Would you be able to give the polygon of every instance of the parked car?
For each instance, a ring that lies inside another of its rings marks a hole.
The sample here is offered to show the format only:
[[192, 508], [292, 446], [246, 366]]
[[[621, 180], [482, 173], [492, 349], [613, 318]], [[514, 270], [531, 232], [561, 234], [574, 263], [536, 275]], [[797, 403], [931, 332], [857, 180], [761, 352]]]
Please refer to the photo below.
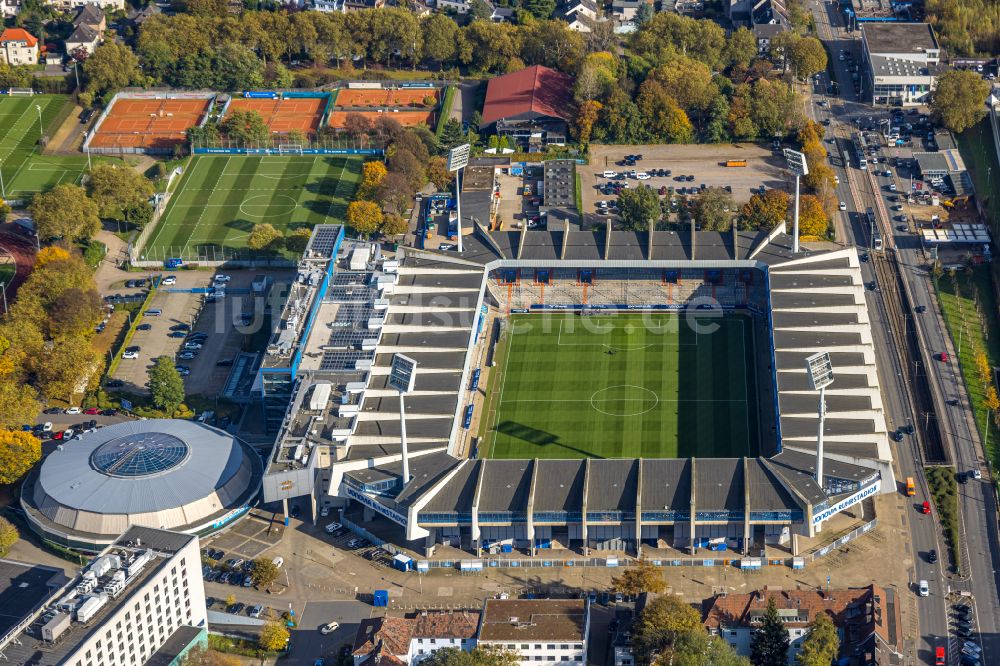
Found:
[[258, 604], [254, 606], [250, 609], [249, 616], [253, 618], [259, 618], [263, 611], [263, 606]]
[[122, 356], [123, 359], [138, 359], [139, 355], [137, 351], [125, 351]]
[[327, 635], [335, 631], [340, 627], [339, 623], [335, 621], [331, 621], [320, 628], [320, 634]]
[[177, 324], [171, 326], [169, 330], [174, 331], [189, 331], [192, 327], [188, 324], [181, 323]]
[[918, 592], [919, 596], [924, 597], [929, 597], [929, 586], [927, 580], [921, 579], [918, 584]]
[[[73, 415], [82, 413], [80, 407], [74, 406], [65, 409], [65, 414]], [[138, 351], [138, 348], [135, 349]]]
[[152, 325], [151, 324], [147, 324], [143, 323], [145, 324], [139, 324], [136, 328], [137, 331], [147, 331], [152, 329]]
[[929, 501], [924, 501], [920, 508], [921, 513], [926, 515], [931, 513], [931, 507]]
[[164, 277], [161, 281], [161, 285], [167, 285], [167, 286], [176, 284], [176, 276], [172, 275], [169, 275]]
[[168, 337], [173, 338], [184, 338], [186, 337], [186, 333], [182, 331], [175, 331], [168, 333]]

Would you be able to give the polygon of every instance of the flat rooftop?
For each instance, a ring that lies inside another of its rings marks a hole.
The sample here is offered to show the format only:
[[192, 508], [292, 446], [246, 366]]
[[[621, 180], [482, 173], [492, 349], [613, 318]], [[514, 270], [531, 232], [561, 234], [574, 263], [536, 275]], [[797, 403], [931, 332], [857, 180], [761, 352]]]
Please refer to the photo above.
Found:
[[936, 50], [940, 48], [932, 27], [926, 23], [863, 23], [862, 28], [862, 35], [867, 45], [869, 53], [876, 54], [890, 54], [923, 53], [929, 50]]
[[584, 639], [588, 609], [586, 600], [578, 599], [568, 600], [554, 599], [540, 600], [488, 599], [485, 604], [480, 631], [480, 641], [512, 641], [516, 640], [533, 641], [552, 640], [580, 642]]
[[64, 584], [68, 582], [62, 570], [44, 566], [7, 560], [0, 560], [0, 646], [10, 638], [8, 634], [40, 607], [48, 602], [50, 597]]

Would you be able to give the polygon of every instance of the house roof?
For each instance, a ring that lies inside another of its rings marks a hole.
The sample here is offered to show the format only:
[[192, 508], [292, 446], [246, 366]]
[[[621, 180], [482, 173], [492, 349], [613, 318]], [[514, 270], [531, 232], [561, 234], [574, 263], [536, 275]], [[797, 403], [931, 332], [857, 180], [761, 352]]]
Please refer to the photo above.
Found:
[[81, 23], [66, 40], [66, 44], [88, 44], [96, 42], [100, 38], [100, 34], [91, 24]]
[[0, 35], [0, 43], [13, 42], [11, 41], [26, 42], [29, 47], [37, 46], [38, 40], [26, 30], [19, 28], [6, 28]]
[[74, 25], [87, 24], [98, 26], [105, 20], [105, 14], [96, 5], [89, 3], [82, 6], [79, 11], [73, 22]]
[[479, 638], [480, 643], [487, 642], [501, 642], [513, 640], [545, 640], [580, 641], [584, 639], [587, 613], [586, 601], [578, 599], [512, 600], [487, 599], [484, 608], [482, 625]]
[[385, 616], [367, 619], [361, 622], [355, 639], [353, 654], [357, 656], [379, 654], [402, 656], [407, 655], [412, 638], [443, 638], [470, 639], [475, 637], [480, 617], [479, 611], [440, 612], [426, 611], [414, 616], [402, 617]]
[[[756, 626], [765, 613], [769, 599], [773, 598], [786, 626], [803, 627], [813, 620], [818, 613], [827, 612], [835, 624], [842, 627], [849, 617], [865, 617], [864, 606], [876, 598], [885, 599], [880, 587], [869, 586], [862, 588], [821, 590], [813, 589], [793, 589], [787, 590], [765, 589], [745, 594], [717, 595], [707, 600], [703, 623], [708, 629], [742, 626]], [[851, 612], [855, 608], [861, 609], [860, 613]]]
[[572, 96], [571, 92], [573, 81], [571, 76], [540, 65], [536, 65], [515, 72], [491, 79], [488, 85], [482, 120], [484, 126], [505, 118], [527, 114], [556, 117], [566, 121], [572, 120]]

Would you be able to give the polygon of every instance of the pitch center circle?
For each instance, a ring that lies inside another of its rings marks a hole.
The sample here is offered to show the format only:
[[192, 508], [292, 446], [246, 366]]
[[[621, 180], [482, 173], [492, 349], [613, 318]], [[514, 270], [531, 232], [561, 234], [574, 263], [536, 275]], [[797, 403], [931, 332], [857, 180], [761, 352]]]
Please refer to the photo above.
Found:
[[632, 385], [615, 385], [594, 392], [590, 399], [590, 406], [600, 413], [609, 416], [624, 417], [644, 414], [656, 408], [659, 402], [659, 395], [651, 390], [640, 386]]
[[240, 212], [250, 217], [261, 218], [281, 217], [290, 214], [297, 206], [296, 200], [288, 195], [278, 194], [280, 195], [255, 195], [244, 200], [239, 207]]

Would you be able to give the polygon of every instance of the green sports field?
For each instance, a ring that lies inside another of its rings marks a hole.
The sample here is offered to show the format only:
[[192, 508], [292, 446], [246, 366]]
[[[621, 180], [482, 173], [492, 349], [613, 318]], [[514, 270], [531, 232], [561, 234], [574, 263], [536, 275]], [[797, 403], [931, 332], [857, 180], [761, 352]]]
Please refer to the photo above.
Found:
[[758, 455], [756, 383], [753, 368], [752, 322], [742, 314], [691, 320], [684, 314], [610, 314], [584, 317], [574, 314], [538, 314], [512, 315], [502, 336], [499, 363], [490, 385], [491, 396], [484, 444], [490, 458], [736, 457]]
[[64, 108], [71, 103], [69, 97], [56, 95], [15, 96], [2, 95], [0, 99], [0, 173], [2, 177], [4, 194], [6, 199], [26, 199], [38, 192], [45, 191], [61, 183], [78, 183], [87, 166], [87, 158], [83, 156], [53, 156], [41, 155], [37, 144], [42, 132], [39, 121], [39, 108], [45, 135], [49, 136], [56, 130], [55, 121], [63, 116]]
[[141, 253], [146, 260], [160, 260], [177, 257], [190, 261], [222, 259], [245, 256], [247, 236], [255, 224], [268, 223], [284, 232], [321, 223], [342, 222], [346, 208], [359, 182], [363, 158], [350, 156], [234, 156], [202, 155], [191, 160], [156, 229]]

